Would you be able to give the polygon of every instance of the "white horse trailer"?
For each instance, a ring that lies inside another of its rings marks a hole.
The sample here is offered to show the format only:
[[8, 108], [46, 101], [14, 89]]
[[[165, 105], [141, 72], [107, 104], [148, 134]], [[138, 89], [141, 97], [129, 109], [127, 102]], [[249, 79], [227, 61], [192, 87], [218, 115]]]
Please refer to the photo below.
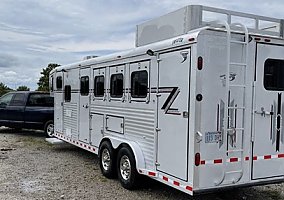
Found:
[[[188, 6], [169, 14], [137, 26], [136, 49], [111, 55], [93, 58], [54, 69], [50, 74], [51, 91], [55, 98], [55, 137], [99, 155], [101, 171], [107, 177], [111, 178], [117, 175], [123, 187], [130, 189], [134, 188], [141, 175], [145, 175], [189, 194], [224, 188], [284, 182], [284, 107], [283, 103], [284, 95], [284, 59], [283, 20], [208, 7], [195, 5]], [[204, 13], [220, 14], [226, 16], [226, 21], [205, 22]], [[253, 21], [250, 28], [234, 21], [241, 18], [245, 21]], [[276, 30], [266, 29], [260, 26], [267, 24], [278, 24]]]

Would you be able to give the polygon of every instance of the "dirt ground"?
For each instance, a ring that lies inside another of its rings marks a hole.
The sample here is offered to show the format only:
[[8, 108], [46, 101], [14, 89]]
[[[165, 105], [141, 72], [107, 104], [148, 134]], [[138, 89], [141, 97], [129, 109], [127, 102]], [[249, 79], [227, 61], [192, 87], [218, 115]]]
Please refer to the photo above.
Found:
[[98, 158], [93, 154], [70, 145], [52, 145], [46, 142], [44, 134], [36, 131], [16, 131], [12, 129], [0, 128], [0, 200], [22, 200], [47, 199], [45, 200], [62, 199], [74, 200], [101, 199], [133, 200], [140, 199], [174, 200], [197, 199], [211, 200], [213, 199], [222, 200], [228, 199], [257, 200], [284, 199], [284, 184], [276, 184], [272, 185], [230, 190], [192, 197], [182, 192], [155, 181], [146, 179], [141, 189], [133, 191], [129, 191], [122, 188], [117, 180], [110, 180], [102, 176], [99, 169]]

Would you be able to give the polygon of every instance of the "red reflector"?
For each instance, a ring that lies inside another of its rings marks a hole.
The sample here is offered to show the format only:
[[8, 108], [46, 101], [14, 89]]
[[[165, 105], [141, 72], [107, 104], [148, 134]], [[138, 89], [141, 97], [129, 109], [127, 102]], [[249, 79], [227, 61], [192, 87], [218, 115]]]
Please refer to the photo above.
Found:
[[180, 186], [180, 183], [176, 181], [173, 181], [173, 184], [177, 186]]
[[284, 154], [278, 154], [278, 158], [284, 158]]
[[264, 39], [265, 42], [270, 42], [272, 40], [268, 39]]
[[222, 163], [222, 159], [216, 159], [218, 160], [214, 160], [214, 164], [218, 164]]
[[156, 176], [156, 173], [152, 172], [148, 172], [148, 175], [151, 176]]
[[194, 190], [193, 189], [192, 187], [188, 186], [186, 186], [186, 189], [190, 191]]
[[203, 67], [203, 59], [200, 55], [198, 58], [198, 61], [197, 66], [198, 70], [201, 70]]
[[201, 161], [200, 153], [196, 153], [195, 156], [195, 165], [198, 166], [200, 165], [200, 159]]
[[264, 159], [271, 159], [271, 155], [264, 155]]
[[262, 39], [260, 38], [255, 38], [255, 41], [260, 41]]
[[230, 162], [238, 162], [238, 158], [230, 158]]
[[189, 38], [188, 41], [190, 42], [195, 40], [195, 38]]

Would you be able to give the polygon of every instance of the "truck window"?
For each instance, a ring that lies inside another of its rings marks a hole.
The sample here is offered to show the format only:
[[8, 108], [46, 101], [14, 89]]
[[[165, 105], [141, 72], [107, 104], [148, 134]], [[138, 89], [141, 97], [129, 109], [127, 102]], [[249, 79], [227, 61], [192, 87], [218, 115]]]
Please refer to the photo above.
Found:
[[25, 102], [26, 98], [25, 99], [25, 94], [21, 93], [16, 93], [13, 98], [10, 104], [10, 106], [25, 106]]
[[110, 96], [116, 98], [121, 98], [123, 95], [123, 74], [121, 73], [117, 74], [115, 74], [111, 75], [110, 88]]
[[54, 103], [53, 97], [49, 96], [49, 94], [30, 94], [27, 104], [27, 106], [31, 106], [48, 107], [52, 107]]
[[81, 76], [80, 87], [80, 92], [82, 96], [86, 96], [89, 95], [89, 77], [87, 76], [83, 76], [82, 78]]
[[94, 96], [97, 97], [103, 97], [104, 95], [104, 76], [95, 76], [94, 87]]
[[131, 97], [136, 98], [145, 98], [147, 96], [148, 86], [148, 72], [145, 70], [141, 71], [139, 71], [133, 72], [131, 74]]
[[70, 102], [71, 100], [71, 86], [70, 85], [66, 85], [64, 91], [64, 98], [66, 102]]
[[284, 89], [284, 83], [283, 79], [284, 75], [284, 60], [274, 59], [267, 59], [264, 64], [264, 87], [266, 90], [283, 91]]
[[0, 107], [5, 107], [10, 104], [12, 98], [14, 94], [5, 94], [7, 95], [3, 95], [0, 99]]
[[62, 76], [58, 76], [56, 79], [56, 88], [58, 89], [62, 89]]

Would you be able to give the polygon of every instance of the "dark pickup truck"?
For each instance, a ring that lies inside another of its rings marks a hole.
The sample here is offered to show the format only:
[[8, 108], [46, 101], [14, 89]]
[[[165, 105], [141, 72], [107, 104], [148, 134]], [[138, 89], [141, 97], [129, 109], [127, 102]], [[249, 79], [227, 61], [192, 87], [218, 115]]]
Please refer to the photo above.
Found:
[[54, 125], [53, 121], [54, 115], [54, 101], [53, 97], [51, 97], [49, 93], [37, 92], [10, 92], [0, 97], [0, 127], [3, 126], [19, 129], [23, 128], [44, 130], [47, 136], [51, 137], [53, 133], [53, 129]]

